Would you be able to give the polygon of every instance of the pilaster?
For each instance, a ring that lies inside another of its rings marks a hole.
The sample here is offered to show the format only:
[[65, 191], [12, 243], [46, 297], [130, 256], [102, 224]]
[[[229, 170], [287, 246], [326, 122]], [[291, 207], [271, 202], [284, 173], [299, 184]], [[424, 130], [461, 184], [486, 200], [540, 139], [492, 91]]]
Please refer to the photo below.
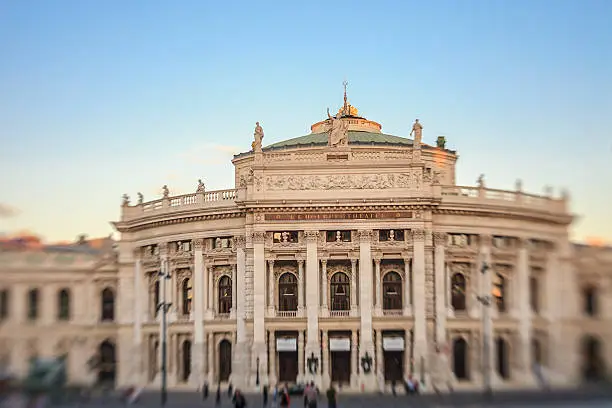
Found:
[[321, 362], [321, 348], [319, 342], [319, 328], [318, 324], [319, 302], [319, 263], [317, 249], [319, 231], [305, 231], [304, 235], [306, 239], [306, 293], [307, 339], [305, 355], [309, 357], [314, 356], [317, 360], [319, 368], [317, 374], [311, 374], [307, 367], [305, 378], [307, 382], [314, 381], [319, 386], [321, 386], [321, 378], [320, 374]]
[[428, 354], [427, 345], [426, 307], [425, 290], [425, 230], [419, 229], [413, 229], [413, 281], [415, 290], [413, 292], [413, 301], [414, 329], [413, 348], [414, 352], [413, 357], [415, 373], [418, 375], [426, 370], [422, 367]]
[[132, 363], [133, 367], [133, 381], [136, 385], [140, 386], [144, 385], [143, 369], [142, 340], [142, 320], [143, 316], [142, 305], [142, 284], [143, 276], [141, 251], [138, 247], [134, 252], [135, 265], [134, 272], [134, 312], [133, 345]]
[[380, 270], [381, 258], [377, 256], [374, 260], [375, 272], [374, 271], [375, 281], [375, 303], [374, 310], [376, 316], [382, 316], [381, 294], [382, 296], [381, 281], [381, 275]]
[[408, 316], [412, 314], [412, 280], [410, 268], [410, 258], [403, 258], [404, 266], [404, 298], [403, 302], [404, 308], [404, 315]]
[[[481, 343], [482, 345], [482, 353], [483, 359], [482, 364], [484, 377], [483, 381], [490, 381], [489, 385], [493, 386], [497, 378], [495, 367], [495, 351], [493, 335], [492, 318], [492, 309], [496, 307], [492, 293], [492, 276], [495, 272], [491, 263], [491, 253], [492, 237], [488, 235], [481, 235], [479, 253], [480, 265], [476, 265], [476, 273], [481, 275], [479, 295], [488, 300], [490, 305], [482, 308], [483, 318], [483, 326]], [[482, 265], [487, 265], [488, 269], [482, 274]]]
[[435, 322], [436, 344], [441, 346], [446, 344], [446, 324], [447, 310], [446, 305], [445, 256], [446, 234], [441, 232], [435, 232], [433, 237], [434, 239], [435, 250], [434, 257], [434, 275], [435, 299]]
[[264, 384], [267, 380], [267, 350], [265, 340], [265, 301], [266, 278], [265, 245], [265, 232], [259, 231], [253, 233], [252, 237], [253, 245], [253, 264], [254, 268], [253, 285], [253, 342], [251, 360], [252, 365], [251, 376], [251, 383], [255, 384], [257, 370], [259, 364], [260, 384]]
[[518, 293], [516, 299], [519, 312], [518, 321], [519, 319], [519, 354], [520, 358], [518, 362], [519, 369], [521, 372], [520, 376], [526, 382], [532, 384], [534, 379], [531, 368], [531, 342], [532, 332], [529, 281], [530, 278], [529, 257], [526, 241], [520, 240], [519, 244], [517, 268], [517, 281], [515, 287]]
[[351, 311], [351, 315], [356, 315], [358, 307], [357, 304], [357, 273], [356, 269], [357, 265], [357, 259], [351, 258], [351, 289], [350, 293]]
[[[372, 279], [373, 274], [372, 267], [371, 242], [372, 234], [372, 230], [359, 230], [359, 244], [360, 252], [359, 265], [360, 269], [359, 273], [360, 279], [360, 355], [361, 359], [367, 355], [374, 356], [374, 349], [372, 323], [372, 310], [373, 306], [372, 291], [373, 284]], [[375, 374], [372, 369], [369, 373], [361, 372], [361, 382], [364, 389], [371, 391], [376, 389], [376, 379]]]
[[300, 258], [297, 259], [298, 267], [298, 316], [301, 317], [304, 315], [304, 289], [305, 291], [304, 284], [304, 260]]
[[204, 283], [204, 275], [205, 271], [203, 261], [203, 240], [200, 238], [193, 240], [194, 254], [193, 285], [194, 311], [194, 334], [192, 350], [192, 360], [191, 377], [193, 385], [200, 387], [204, 381], [203, 359], [204, 361], [204, 327], [203, 323], [204, 317], [204, 299], [203, 295]]

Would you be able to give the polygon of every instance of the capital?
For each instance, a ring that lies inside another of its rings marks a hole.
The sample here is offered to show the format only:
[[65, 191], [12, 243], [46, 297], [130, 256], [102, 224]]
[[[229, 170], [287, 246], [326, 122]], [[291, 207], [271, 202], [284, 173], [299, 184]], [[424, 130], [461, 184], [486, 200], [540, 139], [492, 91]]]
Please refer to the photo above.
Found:
[[413, 240], [417, 241], [415, 240], [423, 241], [425, 238], [425, 230], [423, 229], [414, 229], [412, 230]]
[[234, 244], [237, 250], [238, 249], [244, 249], [246, 244], [246, 237], [243, 235], [237, 235], [239, 236], [234, 236]]
[[326, 268], [327, 264], [327, 259], [322, 259], [320, 260], [323, 268]]
[[356, 258], [352, 258], [350, 259], [352, 267], [355, 267], [357, 263], [358, 260]]
[[359, 230], [358, 232], [360, 241], [363, 242], [370, 242], [373, 236], [373, 231], [371, 230]]
[[434, 232], [433, 235], [434, 242], [435, 246], [445, 246], [447, 238], [447, 234], [443, 232]]
[[304, 234], [305, 237], [307, 242], [316, 242], [318, 239], [320, 234], [319, 231], [305, 231]]
[[481, 246], [487, 247], [491, 247], [492, 245], [492, 236], [487, 234], [481, 234], [479, 237], [479, 239]]
[[159, 251], [160, 255], [167, 255], [169, 246], [167, 242], [163, 242], [158, 244]]
[[194, 249], [197, 250], [201, 250], [203, 246], [203, 240], [202, 238], [198, 238], [193, 240]]
[[264, 243], [265, 241], [266, 233], [262, 231], [257, 231], [252, 233], [252, 242], [255, 243]]

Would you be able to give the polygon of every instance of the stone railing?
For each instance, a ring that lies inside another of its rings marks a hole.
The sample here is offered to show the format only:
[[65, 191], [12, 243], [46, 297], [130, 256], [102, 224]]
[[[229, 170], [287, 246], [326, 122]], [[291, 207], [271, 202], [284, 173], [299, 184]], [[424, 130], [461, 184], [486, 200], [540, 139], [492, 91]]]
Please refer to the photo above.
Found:
[[331, 317], [349, 317], [350, 315], [350, 310], [330, 310], [329, 314], [330, 316]]
[[283, 318], [293, 318], [297, 316], [297, 311], [283, 311], [277, 310], [276, 313], [276, 317]]
[[383, 309], [383, 316], [402, 316], [404, 313], [402, 309]]
[[525, 193], [521, 191], [511, 191], [479, 187], [457, 186], [439, 186], [444, 204], [448, 203], [467, 204], [479, 204], [506, 205], [534, 209], [544, 210], [556, 213], [565, 213], [567, 210], [567, 197], [542, 196]]
[[196, 193], [164, 198], [152, 201], [134, 205], [123, 205], [122, 219], [127, 220], [157, 214], [186, 210], [204, 208], [213, 208], [234, 207], [237, 196], [237, 189], [228, 189], [226, 190], [209, 191], [201, 193]]

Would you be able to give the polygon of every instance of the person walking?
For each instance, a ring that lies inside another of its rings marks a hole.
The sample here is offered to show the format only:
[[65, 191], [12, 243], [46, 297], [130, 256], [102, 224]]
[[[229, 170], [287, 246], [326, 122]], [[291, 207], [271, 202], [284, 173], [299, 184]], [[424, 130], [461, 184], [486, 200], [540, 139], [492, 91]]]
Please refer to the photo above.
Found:
[[244, 396], [238, 388], [234, 391], [233, 402], [235, 408], [245, 408], [247, 404], [246, 405], [246, 400]]
[[330, 387], [328, 389], [326, 393], [328, 404], [328, 408], [336, 408], [337, 406], [336, 398], [337, 392], [333, 385], [333, 383], [330, 383]]
[[263, 397], [263, 406], [267, 408], [268, 398], [269, 389], [268, 391], [268, 385], [264, 385], [262, 389]]
[[287, 385], [285, 385], [282, 390], [280, 396], [280, 401], [279, 406], [282, 407], [289, 407], [290, 405], [290, 399]]
[[305, 389], [305, 401], [307, 408], [315, 408], [317, 407], [317, 403], [318, 395], [314, 382], [311, 382], [309, 386]]

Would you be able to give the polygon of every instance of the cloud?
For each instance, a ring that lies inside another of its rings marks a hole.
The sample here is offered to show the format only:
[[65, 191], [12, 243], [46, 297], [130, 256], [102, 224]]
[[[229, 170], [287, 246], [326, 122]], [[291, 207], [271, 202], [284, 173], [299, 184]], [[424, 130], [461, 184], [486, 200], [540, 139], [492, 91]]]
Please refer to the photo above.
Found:
[[0, 218], [11, 218], [17, 216], [20, 212], [19, 210], [9, 205], [4, 203], [0, 203]]

